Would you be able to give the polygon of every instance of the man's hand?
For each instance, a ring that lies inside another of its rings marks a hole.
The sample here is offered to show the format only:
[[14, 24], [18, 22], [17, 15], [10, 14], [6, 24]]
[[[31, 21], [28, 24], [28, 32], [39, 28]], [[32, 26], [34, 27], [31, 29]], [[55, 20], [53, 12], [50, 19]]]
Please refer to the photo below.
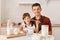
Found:
[[39, 34], [41, 34], [41, 30], [40, 29]]
[[52, 31], [48, 31], [50, 32], [47, 34], [52, 35]]

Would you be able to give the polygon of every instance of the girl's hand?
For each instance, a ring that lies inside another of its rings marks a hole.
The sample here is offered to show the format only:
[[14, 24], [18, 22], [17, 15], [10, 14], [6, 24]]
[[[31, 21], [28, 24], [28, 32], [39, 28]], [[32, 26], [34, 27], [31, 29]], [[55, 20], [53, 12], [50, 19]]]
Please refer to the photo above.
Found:
[[28, 31], [29, 30], [24, 30], [24, 33], [27, 33]]

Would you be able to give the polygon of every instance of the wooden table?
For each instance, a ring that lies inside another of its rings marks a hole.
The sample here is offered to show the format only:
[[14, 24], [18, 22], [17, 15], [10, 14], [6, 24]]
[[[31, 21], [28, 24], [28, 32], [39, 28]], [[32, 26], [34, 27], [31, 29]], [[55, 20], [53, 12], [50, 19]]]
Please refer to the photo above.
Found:
[[[39, 38], [39, 37], [30, 35], [23, 34], [19, 34], [13, 35], [14, 34], [10, 35], [0, 35], [0, 39], [3, 40], [32, 40], [32, 36], [34, 39], [37, 39], [33, 37], [35, 37]], [[51, 35], [46, 39], [49, 40], [54, 40], [53, 36]], [[32, 34], [34, 35], [36, 33]], [[41, 35], [40, 36], [41, 38]], [[50, 38], [49, 39], [49, 37], [50, 37]], [[39, 39], [39, 40], [40, 40], [41, 39]]]
[[0, 35], [1, 38], [10, 39], [8, 38], [13, 38], [17, 37], [26, 36], [26, 34], [24, 33], [19, 33], [21, 34], [17, 34], [5, 35]]

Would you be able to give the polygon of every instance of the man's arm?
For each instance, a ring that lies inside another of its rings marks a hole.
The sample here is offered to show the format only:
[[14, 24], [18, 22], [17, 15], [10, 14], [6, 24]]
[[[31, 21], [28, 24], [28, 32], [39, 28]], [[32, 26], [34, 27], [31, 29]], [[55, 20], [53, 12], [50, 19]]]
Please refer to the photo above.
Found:
[[52, 27], [50, 19], [47, 19], [50, 21], [48, 22], [49, 28], [49, 35], [52, 35]]

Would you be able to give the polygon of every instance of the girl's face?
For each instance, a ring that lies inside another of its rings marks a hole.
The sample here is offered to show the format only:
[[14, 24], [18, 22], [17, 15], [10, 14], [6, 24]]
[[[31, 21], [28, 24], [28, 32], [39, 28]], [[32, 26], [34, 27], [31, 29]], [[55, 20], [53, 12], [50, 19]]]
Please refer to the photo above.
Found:
[[24, 18], [24, 22], [27, 24], [31, 22], [30, 21], [31, 18], [27, 16]]

